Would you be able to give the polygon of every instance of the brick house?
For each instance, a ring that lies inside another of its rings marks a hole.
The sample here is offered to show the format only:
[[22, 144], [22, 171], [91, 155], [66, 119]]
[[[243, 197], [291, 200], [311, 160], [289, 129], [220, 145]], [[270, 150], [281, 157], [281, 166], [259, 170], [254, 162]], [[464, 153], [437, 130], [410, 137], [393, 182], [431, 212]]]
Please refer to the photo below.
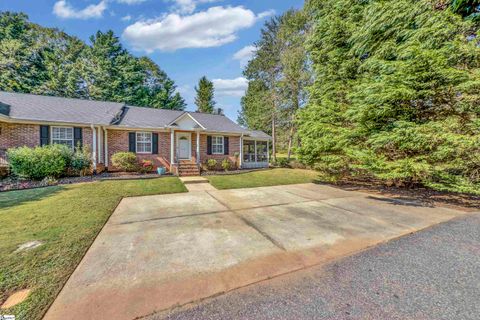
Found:
[[226, 158], [241, 168], [268, 167], [269, 153], [268, 153], [270, 137], [263, 132], [246, 130], [225, 116], [201, 113], [129, 106], [122, 103], [97, 101], [5, 92], [0, 92], [0, 166], [8, 163], [4, 152], [9, 148], [24, 146], [32, 147], [55, 143], [65, 144], [72, 147], [80, 145], [88, 146], [91, 151], [94, 169], [100, 171], [104, 169], [115, 170], [111, 162], [111, 156], [117, 152], [133, 151], [139, 160], [151, 160], [157, 168], [161, 166], [174, 174], [185, 175], [199, 174], [199, 165], [211, 158], [221, 161]]

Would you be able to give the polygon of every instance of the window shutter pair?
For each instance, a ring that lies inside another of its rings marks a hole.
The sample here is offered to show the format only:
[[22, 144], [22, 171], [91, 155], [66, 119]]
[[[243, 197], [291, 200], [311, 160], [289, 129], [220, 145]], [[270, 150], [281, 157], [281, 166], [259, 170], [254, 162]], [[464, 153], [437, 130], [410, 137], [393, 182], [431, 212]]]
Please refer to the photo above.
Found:
[[[44, 146], [50, 144], [50, 126], [46, 125], [41, 125], [40, 128], [40, 146]], [[80, 149], [83, 145], [83, 132], [82, 128], [78, 127], [74, 127], [74, 147], [80, 147]]]
[[[212, 136], [207, 136], [207, 155], [212, 155]], [[229, 137], [224, 137], [224, 155], [229, 155]]]
[[[134, 132], [129, 132], [129, 152], [137, 153], [136, 152], [136, 133]], [[158, 133], [152, 133], [152, 154], [158, 154]]]

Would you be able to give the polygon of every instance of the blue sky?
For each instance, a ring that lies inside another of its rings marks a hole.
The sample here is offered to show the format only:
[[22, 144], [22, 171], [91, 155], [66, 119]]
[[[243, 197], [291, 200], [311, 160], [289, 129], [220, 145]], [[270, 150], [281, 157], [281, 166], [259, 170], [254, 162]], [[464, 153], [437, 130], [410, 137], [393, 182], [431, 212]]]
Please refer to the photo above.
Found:
[[240, 98], [247, 83], [242, 77], [242, 67], [246, 62], [251, 53], [251, 45], [258, 39], [263, 22], [274, 14], [279, 14], [291, 8], [300, 8], [303, 4], [302, 0], [112, 0], [0, 0], [0, 11], [22, 11], [29, 15], [31, 21], [44, 26], [59, 28], [88, 42], [88, 38], [98, 30], [112, 29], [121, 39], [123, 45], [136, 55], [147, 55], [160, 65], [177, 84], [179, 90], [188, 103], [188, 110], [194, 110], [194, 87], [201, 76], [205, 75], [215, 82], [217, 106], [223, 108], [227, 116], [235, 120], [240, 106]]

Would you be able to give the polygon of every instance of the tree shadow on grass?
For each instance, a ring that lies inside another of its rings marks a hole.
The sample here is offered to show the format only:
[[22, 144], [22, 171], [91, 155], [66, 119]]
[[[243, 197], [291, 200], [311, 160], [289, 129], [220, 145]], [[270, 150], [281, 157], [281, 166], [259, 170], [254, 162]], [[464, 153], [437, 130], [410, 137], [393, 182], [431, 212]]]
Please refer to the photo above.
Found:
[[50, 187], [46, 187], [30, 189], [0, 192], [0, 214], [2, 209], [18, 206], [32, 201], [37, 201], [50, 196], [56, 194], [65, 188], [62, 186], [52, 186]]

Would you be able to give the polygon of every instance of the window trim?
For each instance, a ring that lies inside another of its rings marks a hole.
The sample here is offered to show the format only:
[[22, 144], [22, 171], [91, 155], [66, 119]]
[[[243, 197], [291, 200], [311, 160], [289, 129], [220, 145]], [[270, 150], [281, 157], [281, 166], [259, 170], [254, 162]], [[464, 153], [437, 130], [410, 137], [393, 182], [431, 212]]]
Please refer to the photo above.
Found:
[[[66, 126], [51, 126], [50, 129], [50, 143], [51, 145], [56, 144], [61, 144], [59, 143], [54, 143], [54, 140], [70, 141], [71, 139], [72, 143], [71, 149], [74, 150], [75, 148], [75, 132], [74, 127]], [[54, 129], [62, 129], [60, 128], [71, 129], [72, 131], [72, 138], [70, 139], [54, 139]], [[64, 143], [63, 145], [65, 145]], [[67, 144], [66, 146], [68, 146]]]
[[[135, 149], [137, 154], [152, 154], [153, 150], [153, 136], [152, 132], [142, 131], [138, 131], [136, 132], [135, 133]], [[150, 151], [146, 151], [140, 152], [139, 150], [139, 141], [138, 136], [140, 134], [146, 134], [150, 136], [150, 141], [148, 142], [140, 142], [141, 143], [145, 145], [147, 145], [147, 143], [149, 143], [150, 147]]]
[[[225, 143], [224, 136], [212, 136], [212, 155], [224, 155], [225, 147]], [[221, 152], [215, 152], [214, 150], [214, 146], [217, 146], [217, 148], [220, 144], [218, 143], [214, 143], [214, 140], [217, 138], [221, 138], [221, 148]]]

